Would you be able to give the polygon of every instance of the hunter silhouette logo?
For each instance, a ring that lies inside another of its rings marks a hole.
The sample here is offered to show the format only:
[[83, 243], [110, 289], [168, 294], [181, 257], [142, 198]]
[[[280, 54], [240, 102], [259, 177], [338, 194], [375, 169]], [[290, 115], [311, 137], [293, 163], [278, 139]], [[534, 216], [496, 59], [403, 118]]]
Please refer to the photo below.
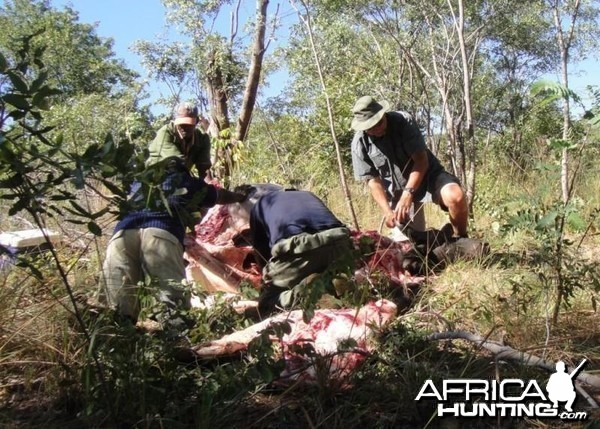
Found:
[[[559, 361], [555, 364], [556, 372], [551, 375], [544, 391], [536, 380], [507, 379], [501, 380], [479, 379], [457, 379], [443, 380], [438, 388], [432, 380], [426, 380], [415, 399], [417, 401], [424, 399], [436, 399], [438, 403], [437, 410], [438, 416], [469, 417], [477, 418], [484, 417], [512, 417], [559, 418], [565, 420], [587, 420], [587, 411], [573, 411], [573, 404], [576, 398], [576, 392], [574, 386], [574, 380], [588, 360], [584, 359], [570, 374], [566, 372], [565, 362]], [[559, 407], [559, 403], [564, 403], [564, 411]]]
[[566, 411], [572, 412], [572, 405], [576, 398], [576, 394], [574, 386], [574, 379], [581, 370], [588, 359], [584, 359], [574, 371], [569, 374], [566, 373], [566, 367], [564, 361], [558, 361], [556, 364], [556, 373], [552, 374], [546, 386], [546, 390], [548, 393], [548, 397], [553, 404], [553, 408], [558, 408], [558, 402], [566, 402], [565, 407]]

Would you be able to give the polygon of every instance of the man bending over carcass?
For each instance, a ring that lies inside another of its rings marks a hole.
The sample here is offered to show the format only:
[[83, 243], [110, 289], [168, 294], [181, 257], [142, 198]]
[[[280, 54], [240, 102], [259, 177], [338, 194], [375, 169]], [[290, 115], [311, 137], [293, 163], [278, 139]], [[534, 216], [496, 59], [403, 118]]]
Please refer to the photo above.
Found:
[[313, 274], [322, 273], [329, 269], [342, 268], [350, 269], [352, 265], [352, 244], [348, 230], [342, 222], [338, 220], [319, 198], [307, 191], [288, 190], [266, 194], [261, 197], [252, 208], [250, 216], [251, 241], [258, 257], [264, 265], [263, 272], [263, 287], [259, 299], [259, 313], [264, 316], [278, 307], [287, 309], [299, 304], [299, 298], [306, 293], [307, 277]]

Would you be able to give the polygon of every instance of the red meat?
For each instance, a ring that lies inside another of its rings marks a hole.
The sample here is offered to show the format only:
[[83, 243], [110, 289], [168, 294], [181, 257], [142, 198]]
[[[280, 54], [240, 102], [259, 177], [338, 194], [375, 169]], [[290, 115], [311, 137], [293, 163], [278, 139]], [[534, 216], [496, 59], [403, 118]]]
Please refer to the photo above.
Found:
[[289, 323], [291, 331], [280, 338], [272, 338], [279, 343], [287, 366], [281, 375], [283, 379], [292, 380], [314, 381], [320, 374], [316, 374], [324, 366], [316, 364], [317, 360], [326, 363], [325, 368], [332, 379], [342, 380], [360, 365], [373, 349], [370, 339], [373, 334], [394, 319], [398, 308], [389, 300], [380, 300], [376, 302], [371, 302], [358, 309], [342, 309], [334, 310], [328, 309], [316, 310], [311, 320], [307, 324], [303, 321], [301, 309], [279, 314], [247, 328], [206, 344], [195, 347], [194, 351], [198, 357], [205, 358], [232, 355], [246, 350], [250, 342], [265, 330], [278, 324]]
[[[218, 291], [239, 292], [240, 282], [246, 281], [258, 288], [261, 280], [261, 272], [254, 260], [251, 246], [237, 243], [235, 238], [248, 229], [249, 215], [253, 203], [264, 193], [282, 190], [278, 185], [257, 185], [258, 190], [249, 201], [239, 204], [216, 206], [210, 209], [200, 224], [196, 226], [195, 233], [187, 236], [185, 240], [186, 258], [189, 263], [187, 270], [188, 279], [194, 281], [210, 292]], [[373, 231], [353, 232], [352, 235], [357, 247], [363, 250], [363, 255], [357, 263], [356, 280], [361, 281], [369, 281], [375, 275], [388, 280], [391, 285], [404, 288], [409, 284], [421, 283], [424, 278], [411, 276], [402, 267], [403, 256], [412, 248], [409, 242], [396, 242]]]

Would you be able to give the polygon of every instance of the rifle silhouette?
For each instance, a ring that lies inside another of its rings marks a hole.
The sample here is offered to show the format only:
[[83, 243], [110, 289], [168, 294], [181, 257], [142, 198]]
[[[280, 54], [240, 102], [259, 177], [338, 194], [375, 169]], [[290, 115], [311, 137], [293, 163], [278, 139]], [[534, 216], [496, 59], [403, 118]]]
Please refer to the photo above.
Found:
[[571, 372], [569, 376], [570, 376], [571, 379], [574, 379], [579, 372], [582, 368], [585, 363], [587, 363], [587, 359], [585, 357], [580, 364]]

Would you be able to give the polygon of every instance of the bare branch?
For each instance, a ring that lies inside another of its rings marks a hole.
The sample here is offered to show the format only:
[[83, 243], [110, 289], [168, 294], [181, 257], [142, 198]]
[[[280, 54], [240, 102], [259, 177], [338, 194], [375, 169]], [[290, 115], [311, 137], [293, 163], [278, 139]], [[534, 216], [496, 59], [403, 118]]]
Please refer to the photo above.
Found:
[[[463, 331], [447, 331], [445, 332], [435, 333], [428, 336], [428, 340], [445, 340], [460, 339], [469, 341], [477, 344], [478, 346], [486, 349], [492, 353], [499, 359], [504, 359], [513, 360], [529, 366], [539, 367], [554, 372], [555, 370], [555, 365], [544, 360], [540, 357], [505, 346], [469, 332]], [[578, 380], [596, 388], [600, 388], [600, 377], [584, 372], [580, 372], [576, 378]]]

